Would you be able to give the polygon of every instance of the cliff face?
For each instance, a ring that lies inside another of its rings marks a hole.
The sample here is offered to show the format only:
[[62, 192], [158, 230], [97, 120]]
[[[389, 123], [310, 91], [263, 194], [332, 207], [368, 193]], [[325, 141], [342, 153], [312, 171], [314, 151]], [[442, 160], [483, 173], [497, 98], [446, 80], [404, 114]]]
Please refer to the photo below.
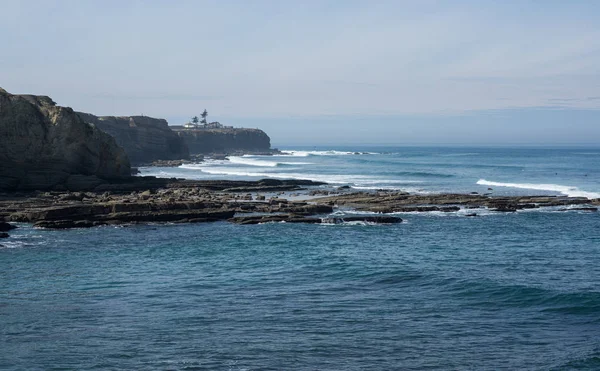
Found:
[[112, 137], [87, 124], [70, 108], [57, 106], [48, 96], [13, 95], [0, 88], [0, 190], [42, 190], [55, 188], [82, 189], [92, 188], [106, 180], [126, 178], [130, 176], [130, 163], [123, 149], [119, 147]]
[[131, 162], [135, 164], [148, 163], [158, 160], [172, 160], [185, 159], [189, 158], [189, 152], [186, 143], [174, 132], [170, 129], [166, 120], [142, 116], [118, 117], [108, 116], [98, 117], [90, 114], [78, 112], [77, 114], [86, 122], [91, 123], [104, 132], [109, 134], [115, 138], [118, 144], [124, 148]]
[[225, 128], [221, 129], [184, 130], [178, 131], [179, 136], [184, 139], [191, 153], [223, 153], [235, 151], [242, 151], [259, 152], [270, 151], [270, 138], [264, 131], [257, 129], [235, 128]]

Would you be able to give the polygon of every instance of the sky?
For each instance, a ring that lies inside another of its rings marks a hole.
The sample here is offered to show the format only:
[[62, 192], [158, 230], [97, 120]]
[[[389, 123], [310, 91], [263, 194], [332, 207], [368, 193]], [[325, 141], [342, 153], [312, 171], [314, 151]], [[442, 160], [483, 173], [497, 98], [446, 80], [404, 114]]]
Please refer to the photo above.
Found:
[[226, 125], [258, 127], [266, 131], [276, 145], [341, 145], [358, 144], [441, 145], [600, 145], [600, 1], [525, 0], [485, 1], [384, 0], [290, 1], [272, 0], [168, 1], [102, 0], [24, 1], [0, 0], [0, 86], [11, 93], [49, 95], [60, 105], [99, 115], [143, 115], [166, 118], [171, 125], [180, 125], [207, 109], [211, 119]]

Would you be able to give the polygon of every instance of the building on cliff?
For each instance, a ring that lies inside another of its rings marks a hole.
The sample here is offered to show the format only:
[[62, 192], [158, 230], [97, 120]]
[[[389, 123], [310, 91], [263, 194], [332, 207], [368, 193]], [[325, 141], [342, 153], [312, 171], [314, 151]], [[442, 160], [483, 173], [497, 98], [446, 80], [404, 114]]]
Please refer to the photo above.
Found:
[[185, 142], [191, 154], [196, 154], [243, 152], [270, 152], [270, 139], [264, 131], [257, 129], [235, 128], [232, 126], [224, 126], [219, 121], [207, 122], [208, 111], [205, 109], [201, 115], [202, 119], [200, 122], [197, 116], [193, 117], [190, 122], [180, 126], [171, 126], [171, 129], [177, 133]]

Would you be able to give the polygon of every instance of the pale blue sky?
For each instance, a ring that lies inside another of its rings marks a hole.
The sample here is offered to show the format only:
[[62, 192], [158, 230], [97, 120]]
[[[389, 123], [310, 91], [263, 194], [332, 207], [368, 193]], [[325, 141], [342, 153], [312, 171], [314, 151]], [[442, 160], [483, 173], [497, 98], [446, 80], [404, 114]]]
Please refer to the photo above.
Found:
[[223, 123], [264, 128], [276, 144], [352, 144], [357, 143], [412, 144], [600, 144], [600, 1], [365, 1], [91, 1], [18, 1], [0, 0], [0, 86], [13, 93], [49, 94], [57, 103], [100, 115], [122, 115], [139, 114], [167, 118], [171, 124], [178, 124], [207, 108], [211, 118]]

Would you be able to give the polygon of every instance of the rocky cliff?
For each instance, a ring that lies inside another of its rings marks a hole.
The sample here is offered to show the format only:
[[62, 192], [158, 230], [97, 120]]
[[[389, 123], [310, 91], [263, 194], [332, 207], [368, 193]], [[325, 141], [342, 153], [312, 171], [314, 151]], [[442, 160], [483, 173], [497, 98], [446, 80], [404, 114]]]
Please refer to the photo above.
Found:
[[236, 128], [223, 128], [220, 129], [177, 130], [179, 136], [184, 139], [188, 146], [190, 153], [225, 153], [238, 151], [257, 152], [270, 151], [270, 137], [263, 131], [258, 129]]
[[122, 117], [106, 116], [98, 117], [91, 114], [78, 112], [77, 114], [85, 121], [94, 125], [101, 130], [109, 134], [115, 138], [118, 144], [124, 148], [131, 162], [135, 164], [151, 163], [156, 160], [176, 160], [189, 158], [189, 154], [187, 146], [183, 140], [174, 132], [170, 129], [166, 120], [153, 118], [144, 116], [128, 116]]
[[39, 190], [56, 188], [77, 189], [89, 189], [108, 180], [126, 178], [130, 176], [130, 163], [123, 149], [119, 147], [113, 138], [83, 121], [71, 108], [57, 106], [48, 96], [13, 95], [0, 88], [0, 190]]

